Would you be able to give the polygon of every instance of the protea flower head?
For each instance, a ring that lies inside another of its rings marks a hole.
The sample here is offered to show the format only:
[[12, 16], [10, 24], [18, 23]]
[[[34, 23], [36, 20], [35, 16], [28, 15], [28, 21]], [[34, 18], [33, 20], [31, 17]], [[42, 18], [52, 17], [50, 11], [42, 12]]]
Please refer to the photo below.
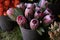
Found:
[[16, 22], [17, 22], [19, 26], [24, 26], [25, 25], [27, 21], [25, 17], [21, 15], [17, 16]]
[[28, 3], [27, 6], [27, 8], [29, 8], [33, 10], [34, 10], [34, 4]]
[[25, 10], [25, 17], [29, 18], [28, 17], [29, 15], [33, 15], [34, 11], [34, 8], [33, 4], [28, 4], [26, 9]]
[[39, 21], [36, 19], [32, 19], [30, 22], [30, 28], [33, 30], [37, 29], [39, 25]]
[[9, 8], [7, 11], [7, 15], [11, 15], [15, 13], [14, 12], [13, 8]]
[[49, 2], [45, 0], [41, 0], [39, 4], [42, 9], [44, 7], [46, 3], [47, 3]]
[[36, 6], [35, 8], [36, 12], [37, 10], [41, 10], [40, 6]]
[[22, 9], [24, 12], [25, 8], [25, 4], [23, 3], [21, 3], [17, 5], [17, 7]]
[[9, 8], [7, 11], [7, 15], [14, 21], [15, 21], [14, 10], [13, 8]]
[[38, 11], [36, 11], [34, 15], [34, 17], [38, 19], [39, 17], [40, 19], [40, 14], [41, 14], [40, 10]]
[[39, 4], [37, 3], [33, 3], [35, 7]]
[[47, 9], [43, 12], [46, 14], [51, 14], [52, 12], [49, 8], [45, 8]]
[[25, 5], [26, 8], [28, 4], [28, 3], [23, 4]]
[[40, 12], [41, 14], [40, 7], [39, 6], [36, 6], [35, 11], [34, 17], [38, 19], [39, 17]]
[[41, 11], [36, 11], [34, 15], [34, 17], [38, 19], [39, 18], [40, 18], [44, 17], [44, 13], [40, 12]]
[[44, 13], [42, 13], [39, 6], [38, 6], [34, 9], [36, 10], [34, 16], [34, 17], [38, 19], [38, 18], [42, 18], [44, 15]]
[[43, 18], [45, 19], [43, 20], [45, 24], [49, 24], [53, 22], [54, 19], [53, 16], [49, 15], [47, 15]]

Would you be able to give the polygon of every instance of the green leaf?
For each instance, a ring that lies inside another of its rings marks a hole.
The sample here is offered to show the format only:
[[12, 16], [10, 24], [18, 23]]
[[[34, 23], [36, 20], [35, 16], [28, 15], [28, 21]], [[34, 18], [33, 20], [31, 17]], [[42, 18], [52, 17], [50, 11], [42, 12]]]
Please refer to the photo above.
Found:
[[14, 8], [14, 12], [17, 18], [18, 15], [23, 15], [23, 11], [22, 10], [18, 8]]
[[42, 32], [39, 30], [36, 31], [41, 35], [42, 35]]
[[37, 31], [41, 36], [43, 31], [44, 33], [45, 31], [41, 26]]
[[40, 28], [41, 32], [45, 32], [46, 31], [42, 28]]

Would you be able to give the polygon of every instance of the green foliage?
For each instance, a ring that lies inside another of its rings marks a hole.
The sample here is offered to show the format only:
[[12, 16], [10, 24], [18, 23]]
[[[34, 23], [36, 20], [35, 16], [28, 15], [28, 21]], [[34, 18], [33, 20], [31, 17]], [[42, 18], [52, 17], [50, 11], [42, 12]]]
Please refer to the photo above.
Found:
[[19, 15], [23, 15], [23, 11], [22, 10], [18, 8], [14, 8], [14, 13], [16, 17]]
[[41, 27], [36, 31], [41, 35], [44, 35], [42, 33], [46, 31]]
[[2, 32], [4, 31], [0, 30], [0, 40], [22, 40], [21, 32], [19, 28], [20, 27], [15, 27], [12, 31], [8, 32]]

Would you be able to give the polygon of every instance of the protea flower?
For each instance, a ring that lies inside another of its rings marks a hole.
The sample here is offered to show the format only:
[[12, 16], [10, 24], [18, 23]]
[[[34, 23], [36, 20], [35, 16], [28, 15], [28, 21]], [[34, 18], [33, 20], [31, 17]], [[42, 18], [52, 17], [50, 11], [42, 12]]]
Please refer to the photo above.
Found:
[[34, 17], [38, 19], [40, 16], [39, 16], [41, 12], [40, 11], [36, 11], [34, 15]]
[[36, 10], [41, 10], [40, 6], [36, 6], [35, 10], [38, 11]]
[[44, 15], [45, 14], [41, 12], [41, 8], [38, 6], [34, 9], [36, 10], [34, 16], [34, 17], [38, 19], [38, 18], [42, 18]]
[[41, 6], [36, 6], [35, 11], [36, 9], [34, 16], [34, 17], [38, 19], [39, 17], [40, 12], [41, 14], [40, 7]]
[[50, 15], [46, 15], [44, 18], [44, 20], [43, 20], [45, 24], [49, 24], [53, 22], [54, 17]]
[[29, 8], [33, 10], [34, 10], [34, 4], [28, 3], [27, 6], [27, 8]]
[[19, 26], [24, 26], [25, 25], [27, 21], [25, 17], [21, 15], [19, 15], [16, 20], [16, 22], [17, 22]]
[[39, 11], [36, 11], [34, 15], [34, 17], [38, 19], [44, 17], [45, 14]]
[[28, 4], [28, 3], [23, 4], [25, 5], [26, 8]]
[[47, 9], [43, 12], [46, 14], [51, 14], [52, 12], [49, 8], [45, 8]]
[[24, 12], [25, 8], [25, 4], [23, 3], [21, 3], [17, 5], [17, 7], [22, 9]]
[[28, 5], [27, 3], [27, 8], [25, 10], [25, 16], [28, 16], [28, 14], [32, 15], [34, 10], [34, 5], [29, 3]]
[[39, 25], [39, 21], [36, 19], [32, 19], [30, 22], [30, 28], [33, 30], [37, 29]]
[[25, 16], [29, 21], [33, 18], [34, 10], [34, 5], [32, 4], [28, 4], [26, 9], [25, 10]]
[[13, 8], [9, 8], [7, 11], [7, 15], [14, 21], [15, 21], [14, 10]]
[[46, 4], [47, 3], [49, 2], [45, 0], [41, 0], [39, 3], [39, 5], [42, 9]]

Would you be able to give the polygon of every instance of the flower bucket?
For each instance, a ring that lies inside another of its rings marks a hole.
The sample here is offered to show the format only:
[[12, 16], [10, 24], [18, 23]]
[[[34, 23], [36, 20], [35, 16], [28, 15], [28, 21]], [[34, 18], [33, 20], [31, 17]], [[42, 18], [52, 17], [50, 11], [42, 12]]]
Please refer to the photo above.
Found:
[[47, 37], [48, 34], [44, 33], [46, 34], [40, 35], [39, 35], [37, 31], [35, 31], [27, 29], [20, 27], [22, 34], [23, 40], [50, 40], [48, 36]]
[[14, 26], [14, 22], [10, 20], [11, 19], [7, 16], [0, 16], [0, 28], [4, 31], [8, 31], [12, 30]]
[[35, 31], [33, 31], [28, 29], [20, 28], [22, 33], [23, 40], [40, 40], [40, 35]]

